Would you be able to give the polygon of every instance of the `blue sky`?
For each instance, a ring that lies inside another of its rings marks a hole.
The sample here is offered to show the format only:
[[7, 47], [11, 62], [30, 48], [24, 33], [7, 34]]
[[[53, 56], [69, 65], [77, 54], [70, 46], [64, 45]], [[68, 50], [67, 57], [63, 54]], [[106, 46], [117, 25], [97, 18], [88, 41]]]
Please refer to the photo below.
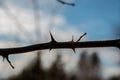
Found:
[[[120, 13], [120, 0], [65, 0], [68, 2], [73, 2], [75, 1], [76, 6], [74, 7], [68, 6], [64, 6], [60, 4], [55, 0], [39, 0], [42, 5], [40, 5], [41, 12], [40, 16], [41, 20], [40, 21], [41, 25], [40, 27], [44, 38], [46, 39], [42, 40], [45, 42], [50, 41], [49, 30], [50, 28], [53, 35], [57, 41], [69, 41], [72, 39], [72, 35], [76, 36], [75, 37], [75, 40], [77, 40], [79, 36], [86, 32], [88, 33], [83, 40], [100, 40], [111, 39], [115, 39], [118, 37], [114, 37], [113, 28], [114, 30], [114, 24], [115, 24], [119, 23]], [[3, 9], [0, 9], [0, 42], [1, 42], [0, 46], [3, 47], [2, 43], [4, 43], [5, 41], [6, 47], [12, 47], [7, 42], [13, 43], [16, 41], [22, 41], [24, 45], [28, 44], [25, 42], [29, 41], [28, 37], [36, 38], [34, 21], [32, 4], [31, 4], [30, 0], [0, 0], [1, 1], [9, 7], [12, 13], [13, 12], [19, 19], [19, 21], [25, 26], [21, 28], [26, 32], [30, 33], [31, 36], [26, 37], [19, 31], [21, 31], [9, 17], [5, 14]], [[117, 63], [119, 55], [117, 51], [108, 48], [100, 49], [96, 48], [98, 49], [91, 49], [89, 50], [90, 52], [95, 51], [97, 51], [102, 55], [101, 58], [104, 64], [108, 69], [109, 64], [116, 63], [112, 65], [118, 64]], [[15, 56], [16, 60], [14, 60], [14, 65], [15, 63], [16, 68], [15, 72], [20, 71], [23, 65], [26, 65], [25, 61], [29, 61], [32, 59], [23, 54], [19, 61], [18, 61], [19, 56]], [[73, 51], [61, 50], [65, 53], [72, 53], [70, 54], [64, 54], [64, 58], [65, 57], [69, 57], [72, 62], [68, 65], [72, 66], [71, 64], [76, 63], [73, 61], [77, 59], [75, 54], [73, 57]], [[5, 70], [4, 73], [0, 73], [4, 75], [2, 76], [6, 76], [3, 74], [7, 74], [10, 75], [9, 72], [10, 71], [14, 73], [9, 66], [5, 66], [8, 65], [1, 62], [1, 64], [0, 68], [1, 72], [3, 72], [4, 68], [6, 68], [6, 72]], [[47, 57], [46, 58], [42, 57], [45, 59], [47, 65], [54, 58], [49, 56], [53, 56], [56, 54], [49, 54], [50, 52], [46, 50], [44, 52]], [[53, 15], [51, 19], [49, 20], [50, 11], [54, 9], [54, 8], [58, 9], [56, 15]], [[47, 23], [51, 22], [52, 20], [54, 25], [55, 26], [50, 27]], [[60, 9], [55, 7], [55, 6], [59, 4], [61, 8]], [[28, 43], [29, 44], [39, 43], [36, 41], [32, 41], [34, 42]], [[41, 40], [40, 36], [38, 36], [38, 40]], [[115, 71], [120, 71], [118, 67]], [[17, 45], [13, 45], [14, 48]], [[81, 48], [79, 54], [82, 50]], [[72, 56], [73, 60], [71, 60]], [[69, 60], [66, 62], [70, 62]], [[16, 40], [14, 39], [17, 38]], [[30, 54], [25, 54], [28, 55]], [[47, 59], [50, 58], [49, 60]]]
[[[113, 35], [114, 33], [112, 32], [114, 27], [115, 27], [114, 25], [118, 23], [120, 19], [119, 20], [120, 16], [120, 0], [77, 0], [75, 1], [76, 5], [77, 6], [70, 8], [72, 7], [68, 7], [68, 8], [65, 12], [65, 16], [70, 24], [75, 25], [76, 25], [78, 29], [84, 31], [82, 32], [87, 32], [90, 37], [91, 40], [108, 39], [113, 39]], [[116, 38], [115, 36], [114, 39]]]
[[[56, 0], [52, 0], [50, 1], [46, 0], [46, 3], [48, 3], [44, 5], [40, 5], [40, 8], [45, 7], [43, 8], [47, 8], [48, 12], [49, 10], [51, 11], [57, 6], [54, 6], [54, 4], [59, 5], [63, 8], [59, 8], [58, 7], [57, 13], [63, 16], [67, 22], [70, 26], [74, 26], [78, 31], [83, 33], [87, 32], [88, 33], [87, 36], [91, 40], [95, 40], [112, 39], [116, 39], [116, 38], [113, 32], [114, 32], [115, 25], [119, 23], [120, 13], [120, 0], [67, 0], [67, 2], [73, 2], [77, 5], [75, 7], [67, 6], [63, 6], [63, 5], [58, 3]], [[32, 10], [31, 3], [31, 1], [27, 0], [22, 1], [12, 0], [10, 3], [16, 7], [18, 7], [28, 10]], [[38, 1], [41, 3], [42, 3], [43, 0]], [[3, 1], [1, 2], [5, 3], [5, 1]], [[8, 0], [6, 0], [7, 3]], [[64, 28], [66, 25], [64, 26], [63, 24]], [[50, 8], [49, 6], [50, 3]], [[60, 12], [61, 10], [61, 13], [58, 12]], [[58, 10], [60, 9], [60, 11]]]

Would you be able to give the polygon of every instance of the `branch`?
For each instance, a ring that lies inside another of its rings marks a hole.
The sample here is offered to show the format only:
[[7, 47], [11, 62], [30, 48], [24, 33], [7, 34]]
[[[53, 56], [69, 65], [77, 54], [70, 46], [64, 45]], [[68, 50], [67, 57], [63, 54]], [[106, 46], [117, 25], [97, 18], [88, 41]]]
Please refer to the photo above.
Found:
[[51, 41], [52, 42], [38, 44], [22, 47], [12, 48], [8, 48], [0, 49], [0, 55], [1, 53], [8, 54], [16, 54], [28, 52], [39, 50], [50, 49], [56, 49], [69, 48], [67, 49], [76, 48], [89, 48], [104, 47], [118, 47], [120, 50], [120, 39], [116, 39], [118, 40], [113, 40], [99, 41], [93, 41], [79, 42], [58, 42], [54, 43]]
[[116, 47], [120, 49], [120, 39], [112, 40], [97, 41], [90, 41], [78, 42], [78, 39], [77, 42], [72, 41], [74, 40], [67, 42], [58, 42], [54, 39], [52, 35], [50, 33], [51, 37], [51, 41], [46, 43], [43, 43], [32, 45], [22, 47], [10, 48], [0, 48], [0, 55], [2, 53], [3, 55], [3, 53], [8, 55], [11, 54], [16, 54], [28, 52], [39, 50], [50, 49], [60, 49], [67, 48], [65, 49], [80, 48], [89, 48], [104, 47]]
[[71, 3], [60, 0], [57, 0], [58, 2], [64, 5], [76, 6], [75, 5], [75, 3]]
[[51, 40], [52, 41], [45, 43], [43, 43], [32, 45], [22, 47], [10, 48], [4, 48], [2, 49], [1, 47], [0, 51], [0, 55], [3, 56], [4, 59], [5, 57], [10, 64], [12, 68], [13, 67], [11, 63], [8, 58], [9, 55], [12, 54], [19, 54], [23, 53], [28, 52], [39, 50], [40, 50], [51, 49], [49, 50], [54, 49], [72, 49], [75, 53], [75, 48], [90, 48], [105, 47], [116, 47], [120, 49], [120, 39], [112, 40], [97, 41], [91, 41], [79, 42], [80, 39], [85, 35], [86, 35], [86, 33], [81, 36], [77, 41], [73, 41], [73, 38], [71, 41], [67, 42], [57, 42], [53, 37], [51, 33], [50, 32]]

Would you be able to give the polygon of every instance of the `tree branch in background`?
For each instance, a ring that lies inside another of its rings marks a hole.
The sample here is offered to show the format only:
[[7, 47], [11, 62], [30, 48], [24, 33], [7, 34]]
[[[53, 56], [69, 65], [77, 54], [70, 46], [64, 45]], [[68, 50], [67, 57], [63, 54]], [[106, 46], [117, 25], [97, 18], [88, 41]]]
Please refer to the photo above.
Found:
[[58, 2], [64, 5], [76, 6], [75, 5], [75, 3], [72, 3], [66, 2], [62, 0], [57, 0]]
[[25, 27], [17, 17], [18, 16], [16, 16], [12, 13], [7, 5], [4, 5], [3, 8], [3, 10], [7, 16], [9, 18], [13, 21], [15, 26], [16, 26], [16, 30], [17, 28], [19, 32], [20, 30], [21, 35], [22, 33], [23, 35], [24, 36], [30, 40], [31, 42], [33, 40], [34, 42], [33, 38], [29, 37], [31, 36], [27, 30], [26, 31]]

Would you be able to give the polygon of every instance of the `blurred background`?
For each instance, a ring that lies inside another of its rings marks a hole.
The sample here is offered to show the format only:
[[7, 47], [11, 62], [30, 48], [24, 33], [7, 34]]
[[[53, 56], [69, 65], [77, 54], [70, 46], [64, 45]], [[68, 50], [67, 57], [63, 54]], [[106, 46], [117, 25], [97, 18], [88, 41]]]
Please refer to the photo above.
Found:
[[[51, 31], [55, 40], [59, 42], [66, 41], [71, 41], [73, 35], [75, 41], [83, 34], [87, 31], [87, 36], [83, 37], [81, 41], [107, 40], [120, 39], [120, 0], [62, 0], [69, 3], [75, 3], [75, 6], [65, 5], [62, 4], [56, 0], [0, 0], [0, 48], [6, 48], [17, 47], [35, 44], [40, 43], [45, 43], [50, 41], [49, 31]], [[72, 50], [68, 49], [64, 49], [54, 50], [54, 49], [49, 52], [49, 50], [44, 50], [31, 52], [20, 54], [10, 55], [10, 60], [15, 67], [13, 70], [6, 60], [3, 62], [2, 55], [0, 58], [0, 80], [120, 80], [120, 53], [119, 49], [115, 48], [91, 48], [89, 49], [76, 49], [76, 55]]]

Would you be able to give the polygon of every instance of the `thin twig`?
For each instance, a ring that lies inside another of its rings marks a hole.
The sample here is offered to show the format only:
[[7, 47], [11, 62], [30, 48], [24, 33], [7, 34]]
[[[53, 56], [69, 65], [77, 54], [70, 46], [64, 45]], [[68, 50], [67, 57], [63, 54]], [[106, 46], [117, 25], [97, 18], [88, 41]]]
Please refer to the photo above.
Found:
[[64, 5], [76, 6], [75, 5], [75, 3], [72, 3], [66, 2], [62, 0], [57, 0], [58, 2]]

